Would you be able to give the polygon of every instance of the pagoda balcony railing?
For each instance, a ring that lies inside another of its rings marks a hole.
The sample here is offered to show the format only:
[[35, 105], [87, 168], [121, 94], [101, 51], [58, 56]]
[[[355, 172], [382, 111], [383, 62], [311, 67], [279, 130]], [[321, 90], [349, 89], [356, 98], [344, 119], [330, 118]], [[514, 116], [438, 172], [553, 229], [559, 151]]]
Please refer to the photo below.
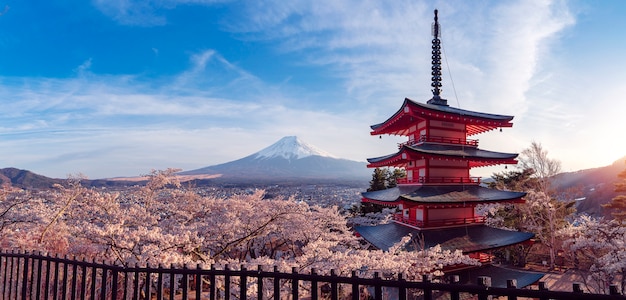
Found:
[[474, 185], [480, 184], [482, 178], [478, 177], [436, 177], [428, 176], [430, 177], [423, 176], [411, 179], [405, 178], [399, 178], [397, 181], [398, 184], [476, 184]]
[[418, 220], [412, 219], [405, 217], [402, 213], [398, 213], [393, 216], [394, 221], [412, 226], [421, 228], [434, 227], [441, 227], [461, 225], [470, 224], [480, 224], [484, 223], [486, 218], [483, 216], [479, 216], [467, 218], [455, 218], [435, 220]]
[[459, 145], [463, 145], [477, 147], [478, 145], [478, 139], [472, 139], [458, 138], [438, 136], [429, 136], [423, 135], [416, 139], [411, 139], [408, 141], [403, 143], [399, 143], [398, 146], [400, 148], [405, 145], [410, 146], [418, 145], [425, 142], [438, 143], [450, 144]]

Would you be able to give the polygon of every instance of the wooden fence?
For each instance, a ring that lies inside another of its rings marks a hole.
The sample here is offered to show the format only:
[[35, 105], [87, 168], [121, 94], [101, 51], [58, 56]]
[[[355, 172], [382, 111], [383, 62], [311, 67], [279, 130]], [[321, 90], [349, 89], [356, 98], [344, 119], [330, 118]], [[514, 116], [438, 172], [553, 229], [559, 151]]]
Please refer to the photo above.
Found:
[[401, 274], [392, 279], [382, 278], [377, 273], [371, 278], [361, 278], [354, 272], [349, 277], [337, 276], [332, 269], [329, 276], [318, 275], [314, 269], [308, 275], [295, 272], [279, 272], [275, 266], [273, 270], [265, 270], [260, 266], [255, 271], [241, 267], [235, 270], [228, 267], [220, 269], [213, 267], [206, 269], [201, 268], [131, 267], [124, 267], [30, 253], [0, 252], [0, 294], [2, 299], [119, 299], [148, 300], [233, 299], [288, 299], [293, 300], [306, 299], [403, 299], [494, 299], [499, 296], [507, 299], [626, 299], [618, 293], [617, 287], [611, 286], [611, 295], [589, 294], [583, 293], [579, 285], [573, 284], [573, 292], [548, 291], [541, 282], [538, 289], [517, 289], [514, 280], [509, 280], [509, 288], [489, 287], [489, 277], [483, 277], [474, 285], [430, 282], [426, 276], [420, 281], [406, 281]]

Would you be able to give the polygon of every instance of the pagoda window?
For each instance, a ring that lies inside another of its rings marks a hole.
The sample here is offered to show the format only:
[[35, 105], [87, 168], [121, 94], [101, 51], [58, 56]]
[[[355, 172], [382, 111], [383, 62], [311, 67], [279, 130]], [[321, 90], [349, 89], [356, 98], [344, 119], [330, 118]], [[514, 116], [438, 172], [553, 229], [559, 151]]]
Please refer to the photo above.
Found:
[[439, 168], [432, 168], [428, 171], [430, 171], [430, 176], [433, 177], [439, 177], [466, 178], [470, 175], [469, 174], [468, 170], [463, 169]]
[[468, 168], [469, 166], [468, 162], [467, 161], [455, 160], [436, 160], [434, 159], [430, 161], [430, 166], [432, 167], [453, 168]]
[[428, 221], [457, 220], [473, 220], [474, 216], [474, 207], [470, 206], [466, 207], [449, 208], [441, 209], [430, 209], [428, 213]]
[[415, 220], [420, 221], [424, 221], [424, 210], [420, 208], [416, 209], [415, 210]]
[[443, 128], [431, 128], [430, 131], [430, 136], [435, 136], [453, 138], [461, 139], [465, 139], [466, 137], [465, 132], [456, 130], [452, 130]]
[[461, 123], [456, 123], [447, 121], [443, 121], [432, 120], [431, 119], [429, 124], [431, 128], [444, 128], [449, 130], [460, 131], [464, 131], [465, 129], [465, 125]]

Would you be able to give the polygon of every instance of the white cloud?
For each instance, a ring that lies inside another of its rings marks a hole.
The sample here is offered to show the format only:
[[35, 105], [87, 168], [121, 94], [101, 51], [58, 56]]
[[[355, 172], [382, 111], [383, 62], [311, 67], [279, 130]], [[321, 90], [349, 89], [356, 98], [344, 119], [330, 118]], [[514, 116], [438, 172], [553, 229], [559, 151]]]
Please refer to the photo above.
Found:
[[211, 5], [219, 3], [231, 2], [231, 0], [92, 0], [93, 5], [105, 15], [113, 19], [123, 25], [146, 26], [161, 26], [167, 24], [167, 19], [164, 12], [175, 8], [180, 5]]
[[[312, 90], [306, 86], [296, 86], [288, 79], [274, 86], [243, 66], [228, 60], [216, 50], [207, 48], [190, 55], [190, 66], [185, 72], [169, 77], [146, 79], [140, 75], [108, 76], [89, 73], [90, 59], [76, 69], [76, 73], [90, 75], [67, 79], [0, 78], [0, 97], [13, 99], [0, 106], [0, 113], [5, 117], [0, 133], [7, 141], [0, 151], [0, 156], [9, 157], [8, 164], [62, 177], [48, 172], [82, 172], [92, 177], [134, 175], [155, 168], [178, 167], [189, 169], [224, 162], [250, 154], [287, 135], [294, 135], [337, 156], [359, 160], [394, 152], [398, 137], [377, 138], [369, 136], [369, 125], [383, 121], [397, 110], [406, 96], [421, 102], [430, 98], [430, 28], [433, 16], [431, 3], [424, 1], [335, 1], [251, 1], [240, 4], [243, 9], [220, 21], [225, 28], [248, 43], [262, 42], [273, 45], [273, 51], [300, 56], [299, 65], [323, 67], [344, 90]], [[593, 80], [573, 75], [576, 69], [563, 69], [564, 64], [553, 50], [561, 42], [563, 31], [576, 25], [568, 2], [552, 1], [462, 2], [439, 2], [446, 59], [454, 76], [454, 89], [445, 68], [444, 95], [451, 105], [471, 110], [515, 115], [515, 127], [502, 133], [489, 133], [479, 136], [482, 148], [506, 152], [519, 152], [533, 140], [541, 142], [551, 153], [563, 158], [567, 170], [590, 151], [600, 151], [597, 128], [626, 131], [612, 121], [620, 119], [624, 108], [602, 111], [626, 92], [621, 88], [584, 89], [585, 83]], [[102, 12], [123, 24], [159, 26], [167, 22], [162, 10], [175, 9], [177, 5], [211, 5], [212, 1], [118, 1], [94, 1]], [[611, 74], [615, 78], [603, 85], [620, 87], [625, 77]], [[333, 112], [319, 102], [343, 108]], [[571, 144], [582, 138], [594, 140], [586, 144]], [[315, 112], [302, 105], [302, 98], [306, 99]], [[611, 149], [624, 149], [626, 145], [614, 144]], [[597, 107], [579, 98], [593, 99]], [[589, 121], [591, 115], [607, 118]], [[10, 153], [23, 153], [18, 158]]]

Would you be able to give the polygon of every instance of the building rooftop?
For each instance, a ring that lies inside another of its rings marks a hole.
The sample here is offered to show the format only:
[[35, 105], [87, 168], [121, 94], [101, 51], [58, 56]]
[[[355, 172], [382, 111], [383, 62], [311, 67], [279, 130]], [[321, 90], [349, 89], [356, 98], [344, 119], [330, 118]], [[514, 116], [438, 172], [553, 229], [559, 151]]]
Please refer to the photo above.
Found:
[[[506, 163], [513, 164], [518, 162], [514, 159], [519, 155], [516, 153], [506, 153], [484, 150], [474, 147], [459, 145], [451, 145], [426, 143], [415, 145], [402, 145], [398, 152], [384, 156], [366, 159], [370, 163], [369, 167], [385, 166], [391, 163], [409, 160], [419, 159], [428, 157], [429, 158], [460, 159], [470, 161], [470, 167], [478, 167]], [[406, 156], [401, 156], [406, 153]]]
[[445, 105], [423, 103], [417, 102], [406, 97], [400, 109], [384, 122], [370, 126], [373, 131], [372, 134], [382, 134], [387, 133], [402, 134], [406, 133], [404, 129], [415, 122], [413, 118], [426, 118], [435, 120], [437, 119], [446, 121], [466, 123], [468, 136], [491, 130], [500, 127], [512, 127], [511, 121], [515, 116], [485, 113], [466, 110]]
[[474, 202], [485, 202], [514, 201], [520, 199], [527, 194], [523, 192], [519, 192], [505, 191], [487, 188], [476, 185], [441, 185], [437, 186], [423, 185], [402, 185], [396, 187], [383, 190], [362, 193], [363, 197], [369, 199], [382, 202], [389, 202], [390, 204], [402, 199], [418, 202], [429, 203], [451, 203]]
[[423, 237], [423, 247], [428, 248], [439, 245], [445, 250], [449, 250], [453, 251], [457, 249], [461, 250], [465, 254], [499, 248], [527, 241], [534, 237], [534, 234], [530, 233], [505, 230], [491, 227], [484, 225], [471, 225], [458, 227], [434, 229], [419, 229], [403, 225], [396, 222], [374, 226], [357, 226], [355, 229], [361, 236], [376, 248], [386, 251], [404, 237], [411, 234], [413, 239], [407, 245], [408, 250], [414, 250], [421, 246], [421, 240]]
[[514, 279], [517, 281], [517, 288], [522, 288], [533, 284], [541, 279], [545, 274], [543, 273], [512, 269], [491, 265], [485, 265], [480, 267], [461, 270], [459, 271], [448, 273], [448, 275], [459, 275], [460, 279], [459, 284], [476, 284], [479, 276], [487, 276], [491, 278], [491, 287], [506, 288], [507, 286], [507, 280]]

